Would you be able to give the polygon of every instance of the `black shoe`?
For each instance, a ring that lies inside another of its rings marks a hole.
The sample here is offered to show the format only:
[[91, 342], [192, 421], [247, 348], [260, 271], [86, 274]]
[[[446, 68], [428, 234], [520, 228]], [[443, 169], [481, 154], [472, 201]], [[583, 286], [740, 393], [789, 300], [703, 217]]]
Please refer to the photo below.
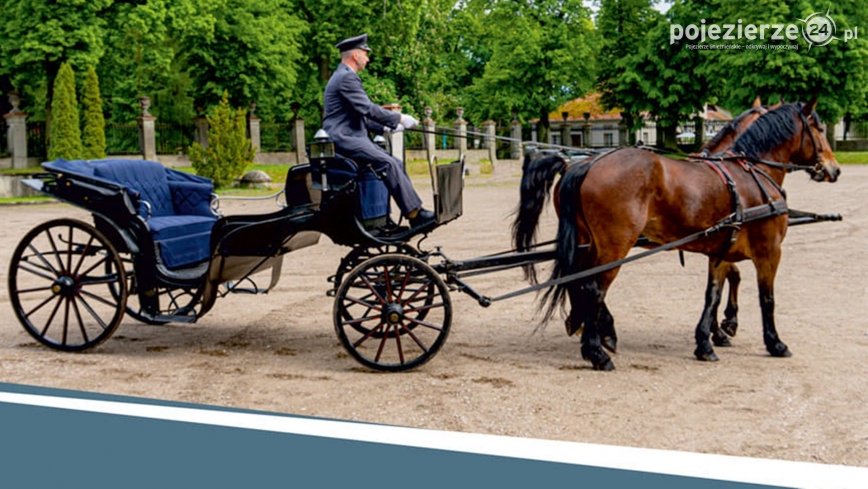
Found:
[[411, 227], [416, 228], [424, 226], [434, 222], [436, 217], [434, 212], [421, 208], [417, 214], [414, 218], [410, 218], [410, 223]]

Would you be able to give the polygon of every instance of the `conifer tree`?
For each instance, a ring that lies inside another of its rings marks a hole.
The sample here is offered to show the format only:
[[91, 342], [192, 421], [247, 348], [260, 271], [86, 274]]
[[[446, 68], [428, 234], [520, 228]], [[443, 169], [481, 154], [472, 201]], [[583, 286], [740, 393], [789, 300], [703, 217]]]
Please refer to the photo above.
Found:
[[246, 111], [242, 109], [234, 109], [229, 105], [228, 94], [225, 90], [220, 104], [216, 106], [208, 117], [209, 129], [208, 147], [204, 148], [196, 142], [190, 147], [189, 154], [192, 165], [198, 175], [213, 179], [215, 187], [223, 187], [232, 183], [234, 179], [240, 176], [253, 159], [255, 153], [250, 140], [246, 135]]
[[94, 68], [90, 67], [87, 72], [82, 101], [84, 116], [82, 138], [83, 152], [82, 156], [87, 159], [98, 159], [105, 158], [106, 154], [105, 123], [97, 73]]
[[82, 151], [81, 135], [79, 125], [79, 114], [76, 97], [74, 73], [69, 63], [65, 62], [61, 66], [55, 81], [51, 106], [52, 118], [50, 128], [50, 136], [48, 156], [51, 160], [60, 158], [69, 159], [81, 159]]

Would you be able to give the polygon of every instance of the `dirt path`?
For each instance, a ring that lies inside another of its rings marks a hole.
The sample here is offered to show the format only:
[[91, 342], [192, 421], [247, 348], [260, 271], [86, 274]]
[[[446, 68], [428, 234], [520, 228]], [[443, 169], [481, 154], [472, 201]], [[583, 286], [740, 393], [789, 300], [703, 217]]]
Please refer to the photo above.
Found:
[[[378, 374], [363, 369], [342, 351], [333, 331], [326, 279], [346, 251], [323, 238], [320, 244], [286, 256], [283, 280], [266, 296], [235, 295], [219, 301], [212, 312], [194, 325], [146, 326], [127, 318], [115, 336], [91, 353], [62, 354], [37, 345], [14, 320], [5, 286], [8, 262], [14, 248], [27, 229], [56, 216], [88, 217], [83, 212], [60, 204], [0, 208], [2, 223], [0, 317], [0, 381], [427, 428], [867, 466], [868, 462], [868, 264], [868, 167], [846, 167], [841, 180], [833, 185], [812, 183], [803, 174], [790, 175], [787, 184], [792, 208], [844, 214], [845, 222], [817, 224], [790, 229], [776, 289], [778, 330], [795, 355], [788, 359], [769, 358], [763, 347], [753, 268], [744, 263], [739, 333], [732, 348], [717, 348], [721, 361], [711, 364], [693, 360], [693, 329], [701, 309], [706, 267], [705, 258], [691, 255], [682, 269], [674, 252], [656, 256], [623, 269], [608, 298], [620, 337], [615, 373], [593, 372], [580, 358], [577, 339], [565, 337], [560, 321], [534, 334], [534, 297], [525, 296], [484, 309], [466, 297], [455, 295], [453, 331], [440, 354], [419, 370], [403, 374]], [[472, 181], [465, 194], [465, 216], [432, 234], [427, 245], [442, 245], [451, 258], [467, 258], [508, 248], [509, 213], [517, 200], [516, 169], [506, 169], [483, 186]], [[517, 271], [479, 278], [474, 283], [489, 294], [521, 287]], [[230, 212], [266, 212], [268, 205], [228, 205]], [[553, 236], [555, 224], [549, 213], [541, 235]]]

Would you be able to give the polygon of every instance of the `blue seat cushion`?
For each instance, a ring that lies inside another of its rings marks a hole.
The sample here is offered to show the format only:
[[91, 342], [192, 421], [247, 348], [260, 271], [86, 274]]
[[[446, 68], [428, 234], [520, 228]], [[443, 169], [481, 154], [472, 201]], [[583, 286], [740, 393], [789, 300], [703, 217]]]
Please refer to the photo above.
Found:
[[95, 176], [118, 183], [139, 193], [141, 199], [150, 203], [152, 216], [163, 216], [175, 214], [167, 176], [167, 170], [161, 163], [139, 160], [101, 160], [92, 163]]
[[150, 231], [158, 248], [163, 262], [169, 270], [200, 263], [210, 258], [210, 235], [216, 218], [207, 216], [182, 215], [184, 216], [165, 216], [153, 217], [147, 221]]
[[364, 169], [358, 179], [359, 192], [360, 216], [362, 220], [369, 220], [383, 217], [389, 214], [390, 209], [389, 202], [390, 195], [387, 186], [369, 169]]

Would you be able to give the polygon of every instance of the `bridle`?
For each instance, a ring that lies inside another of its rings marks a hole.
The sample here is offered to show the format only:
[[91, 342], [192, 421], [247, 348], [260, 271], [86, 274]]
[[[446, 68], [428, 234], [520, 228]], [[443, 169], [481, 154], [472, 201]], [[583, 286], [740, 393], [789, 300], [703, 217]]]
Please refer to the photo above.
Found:
[[759, 163], [768, 166], [782, 169], [788, 172], [803, 170], [807, 172], [813, 177], [822, 176], [827, 171], [821, 160], [817, 142], [808, 122], [807, 117], [800, 109], [799, 114], [802, 124], [802, 132], [800, 136], [800, 153], [804, 147], [806, 131], [811, 142], [813, 156], [809, 164], [798, 164], [790, 162], [785, 163], [744, 156], [740, 156], [755, 163]]

